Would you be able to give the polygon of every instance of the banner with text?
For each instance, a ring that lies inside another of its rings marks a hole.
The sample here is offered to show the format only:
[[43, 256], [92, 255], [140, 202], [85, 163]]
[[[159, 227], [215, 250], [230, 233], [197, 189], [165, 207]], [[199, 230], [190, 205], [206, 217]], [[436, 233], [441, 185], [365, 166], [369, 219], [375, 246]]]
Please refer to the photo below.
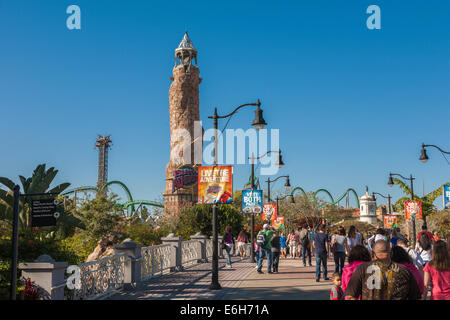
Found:
[[409, 201], [405, 202], [405, 219], [411, 219], [411, 214], [415, 214], [415, 218], [418, 219], [422, 219], [422, 209], [421, 202], [419, 201]]
[[263, 206], [262, 220], [265, 221], [273, 222], [277, 217], [277, 207], [276, 203], [264, 203]]
[[228, 204], [232, 203], [233, 185], [232, 187], [233, 166], [198, 166], [198, 203], [203, 204], [211, 204], [213, 203]]
[[443, 193], [444, 205], [444, 209], [450, 209], [450, 185], [444, 185], [443, 188]]
[[263, 211], [263, 205], [262, 190], [242, 190], [242, 212], [244, 213], [248, 213], [261, 214]]

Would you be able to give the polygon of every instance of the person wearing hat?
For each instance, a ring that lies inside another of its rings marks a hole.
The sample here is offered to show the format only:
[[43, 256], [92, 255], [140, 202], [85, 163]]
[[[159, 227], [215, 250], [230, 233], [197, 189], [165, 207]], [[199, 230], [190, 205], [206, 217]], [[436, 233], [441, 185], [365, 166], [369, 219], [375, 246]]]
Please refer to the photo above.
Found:
[[259, 255], [257, 272], [261, 274], [264, 273], [260, 270], [262, 269], [262, 264], [265, 256], [267, 256], [267, 267], [268, 273], [272, 274], [272, 268], [273, 258], [271, 248], [271, 239], [274, 233], [274, 231], [273, 230], [269, 230], [269, 225], [264, 223], [263, 227], [263, 231], [262, 229], [258, 234], [257, 238], [262, 238], [263, 235], [264, 237], [264, 243], [261, 243]]

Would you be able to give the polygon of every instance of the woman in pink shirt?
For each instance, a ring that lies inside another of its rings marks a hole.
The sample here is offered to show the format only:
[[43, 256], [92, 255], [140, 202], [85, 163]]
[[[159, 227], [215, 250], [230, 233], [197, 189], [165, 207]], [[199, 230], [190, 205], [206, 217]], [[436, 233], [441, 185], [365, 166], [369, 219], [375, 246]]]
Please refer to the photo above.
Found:
[[429, 283], [431, 279], [432, 285], [432, 289], [431, 300], [450, 300], [450, 259], [448, 250], [446, 242], [440, 240], [435, 242], [432, 248], [432, 257], [430, 262], [425, 265], [424, 270], [424, 281], [425, 289], [423, 295], [423, 299], [426, 300]]
[[344, 293], [346, 289], [352, 275], [358, 266], [363, 263], [371, 261], [371, 257], [370, 253], [367, 248], [361, 245], [355, 245], [350, 251], [348, 257], [348, 265], [342, 269], [342, 282], [341, 286]]
[[403, 248], [399, 246], [393, 246], [392, 249], [392, 261], [400, 264], [408, 268], [411, 272], [415, 278], [418, 284], [421, 293], [423, 294], [424, 290], [424, 280], [422, 274], [417, 267], [413, 263], [412, 259], [409, 255], [407, 251]]

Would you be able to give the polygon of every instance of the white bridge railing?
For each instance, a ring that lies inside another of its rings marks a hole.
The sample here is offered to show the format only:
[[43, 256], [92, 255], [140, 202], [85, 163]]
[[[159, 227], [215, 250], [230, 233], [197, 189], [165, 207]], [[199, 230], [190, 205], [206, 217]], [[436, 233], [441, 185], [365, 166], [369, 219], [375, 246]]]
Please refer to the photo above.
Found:
[[68, 293], [67, 299], [76, 300], [91, 300], [105, 298], [115, 293], [119, 290], [123, 288], [124, 283], [125, 265], [127, 258], [124, 254], [118, 254], [104, 258], [88, 262], [78, 265], [79, 271], [79, 289], [76, 288]]
[[172, 268], [176, 266], [175, 249], [171, 245], [167, 244], [158, 245], [141, 248], [141, 280], [146, 280], [157, 275], [161, 275]]
[[[34, 262], [20, 265], [23, 277], [30, 277], [40, 288], [43, 299], [60, 300], [64, 299], [71, 300], [85, 300], [104, 299], [122, 290], [134, 290], [137, 285], [154, 277], [182, 270], [200, 263], [209, 262], [213, 254], [213, 240], [198, 233], [186, 241], [172, 234], [162, 239], [163, 244], [153, 246], [143, 247], [129, 239], [114, 247], [116, 254], [105, 258], [67, 267], [67, 262], [55, 262], [49, 256], [45, 256], [45, 261], [41, 259]], [[251, 244], [247, 244], [245, 248], [246, 256], [250, 256]], [[224, 250], [218, 248], [219, 258], [224, 256]], [[67, 279], [63, 276], [68, 273]]]

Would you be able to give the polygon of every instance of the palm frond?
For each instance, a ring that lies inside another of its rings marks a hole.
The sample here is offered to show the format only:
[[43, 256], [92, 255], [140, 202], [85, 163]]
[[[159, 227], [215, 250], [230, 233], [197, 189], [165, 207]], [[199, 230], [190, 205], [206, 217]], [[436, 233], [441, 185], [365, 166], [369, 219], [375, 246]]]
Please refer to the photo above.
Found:
[[450, 182], [448, 182], [440, 186], [436, 189], [427, 194], [423, 197], [424, 201], [432, 203], [439, 197], [443, 194], [443, 185], [450, 184]]
[[63, 183], [55, 187], [48, 191], [50, 193], [58, 193], [58, 194], [62, 192], [70, 186], [70, 183]]
[[15, 185], [15, 183], [9, 179], [5, 177], [0, 177], [0, 183], [6, 186], [7, 187], [11, 190], [13, 190]]

